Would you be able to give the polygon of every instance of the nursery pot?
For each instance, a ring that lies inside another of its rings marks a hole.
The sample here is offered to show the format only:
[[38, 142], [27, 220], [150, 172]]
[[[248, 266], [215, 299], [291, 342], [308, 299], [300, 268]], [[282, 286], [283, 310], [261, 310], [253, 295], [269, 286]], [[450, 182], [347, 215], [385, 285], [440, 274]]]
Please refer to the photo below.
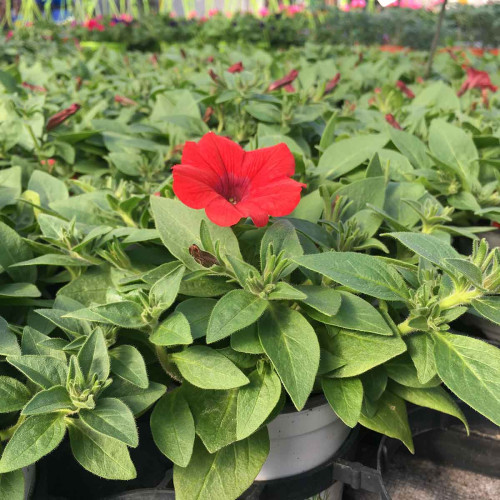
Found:
[[[270, 440], [270, 451], [268, 457], [256, 479], [256, 483], [264, 481], [270, 481], [300, 475], [325, 463], [335, 454], [346, 440], [351, 429], [342, 422], [322, 395], [311, 397], [303, 411], [297, 411], [291, 406], [286, 406], [283, 412], [267, 426]], [[323, 495], [330, 500], [340, 499], [342, 495], [343, 483], [336, 481], [323, 491]]]
[[490, 231], [476, 234], [480, 238], [485, 238], [487, 242], [488, 242], [491, 249], [495, 248], [496, 247], [500, 247], [500, 230], [495, 230], [497, 231]]
[[23, 468], [24, 482], [24, 499], [27, 500], [32, 498], [35, 487], [36, 475], [36, 465], [30, 465], [30, 466]]

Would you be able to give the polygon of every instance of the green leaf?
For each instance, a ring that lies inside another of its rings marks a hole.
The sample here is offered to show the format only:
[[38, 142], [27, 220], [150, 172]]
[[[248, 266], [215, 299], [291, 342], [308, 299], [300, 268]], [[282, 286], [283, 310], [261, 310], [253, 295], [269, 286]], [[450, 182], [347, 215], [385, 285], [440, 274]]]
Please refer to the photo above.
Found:
[[388, 381], [388, 376], [382, 364], [372, 369], [362, 375], [362, 380], [365, 399], [375, 402], [380, 398], [386, 389]]
[[[272, 245], [274, 255], [276, 256], [283, 252], [283, 257], [289, 259], [300, 256], [304, 253], [294, 226], [288, 221], [284, 219], [275, 222], [267, 229], [261, 241], [260, 252], [261, 270], [264, 271], [267, 263], [267, 254], [269, 246]], [[283, 277], [289, 275], [297, 266], [290, 263], [279, 276]]]
[[146, 389], [149, 383], [144, 360], [141, 354], [135, 347], [128, 345], [120, 345], [109, 350], [111, 372], [125, 380], [141, 388]]
[[27, 260], [31, 259], [33, 255], [31, 250], [27, 243], [20, 237], [16, 231], [0, 221], [0, 239], [2, 246], [0, 253], [0, 270], [2, 267], [15, 282], [25, 282], [34, 283], [37, 275], [35, 268], [31, 269], [24, 269], [10, 268], [11, 265]]
[[29, 401], [31, 394], [27, 387], [15, 378], [4, 376], [0, 376], [0, 413], [7, 413], [19, 410]]
[[196, 434], [199, 436], [210, 453], [212, 453], [237, 440], [236, 433], [237, 397], [238, 389], [234, 389], [226, 391], [214, 390], [205, 390], [201, 391], [197, 388], [186, 384], [183, 388], [184, 394], [190, 407], [195, 423]]
[[480, 299], [473, 299], [472, 304], [473, 308], [482, 316], [487, 319], [499, 325], [500, 325], [500, 296], [492, 296], [490, 297], [484, 297]]
[[343, 422], [350, 427], [354, 427], [357, 423], [361, 413], [363, 398], [363, 386], [360, 378], [351, 378], [333, 379], [323, 378], [321, 381], [323, 392], [331, 407]]
[[297, 286], [296, 288], [305, 294], [306, 298], [299, 300], [308, 306], [327, 316], [333, 316], [337, 314], [341, 305], [342, 297], [340, 293], [332, 288], [328, 288], [323, 286], [307, 285]]
[[477, 339], [446, 333], [441, 333], [434, 335], [435, 345], [434, 350], [437, 372], [447, 387], [461, 399], [477, 411], [491, 420], [496, 424], [500, 426], [500, 350], [497, 348]]
[[332, 342], [336, 349], [335, 354], [343, 359], [347, 363], [334, 372], [334, 377], [352, 377], [363, 373], [389, 360], [406, 351], [406, 344], [397, 336], [385, 336], [355, 331], [341, 330], [334, 338]]
[[159, 307], [163, 310], [168, 309], [173, 303], [177, 296], [185, 269], [185, 266], [179, 266], [174, 270], [154, 283], [154, 284], [151, 288], [149, 295], [150, 304]]
[[452, 168], [460, 179], [464, 188], [469, 191], [476, 183], [479, 172], [478, 153], [471, 136], [462, 129], [448, 123], [440, 118], [432, 122], [429, 132], [429, 147], [434, 157], [444, 164]]
[[419, 256], [428, 260], [432, 263], [438, 266], [446, 266], [446, 259], [463, 259], [461, 255], [449, 244], [434, 236], [427, 234], [411, 232], [396, 232], [388, 234], [395, 238]]
[[363, 409], [359, 421], [362, 425], [372, 430], [400, 440], [406, 445], [410, 452], [414, 453], [414, 448], [412, 436], [408, 421], [406, 407], [405, 403], [401, 398], [390, 392], [386, 391], [379, 400], [377, 404], [377, 411], [373, 417], [368, 417]]
[[419, 389], [404, 386], [393, 382], [390, 387], [390, 391], [407, 401], [416, 405], [425, 407], [454, 416], [463, 422], [468, 432], [470, 430], [465, 416], [458, 405], [442, 387], [436, 387]]
[[320, 322], [342, 328], [364, 332], [373, 333], [380, 335], [389, 336], [393, 335], [392, 330], [375, 307], [368, 302], [361, 298], [348, 292], [338, 291], [341, 297], [341, 303], [340, 308], [336, 314], [332, 316], [327, 316], [310, 309], [307, 310], [308, 315]]
[[482, 282], [483, 280], [482, 273], [478, 266], [477, 266], [471, 262], [464, 259], [452, 259], [448, 258], [444, 259], [444, 263], [447, 268], [457, 272], [465, 277], [473, 284], [479, 287], [482, 287]]
[[195, 340], [205, 336], [207, 331], [209, 320], [213, 309], [217, 302], [216, 300], [208, 298], [191, 298], [193, 299], [188, 299], [182, 302], [176, 307], [175, 312], [181, 312], [187, 319], [190, 326], [192, 338]]
[[67, 389], [61, 385], [45, 390], [43, 390], [37, 393], [25, 406], [22, 411], [22, 415], [33, 415], [56, 412], [56, 411], [74, 408]]
[[51, 202], [66, 199], [69, 197], [68, 190], [64, 182], [56, 177], [40, 170], [34, 170], [28, 183], [28, 189], [37, 193], [40, 198], [40, 202], [42, 207], [48, 208]]
[[231, 337], [230, 342], [232, 348], [236, 351], [249, 354], [259, 354], [264, 353], [258, 334], [257, 324], [254, 324], [244, 329], [234, 333]]
[[13, 283], [9, 284], [0, 285], [0, 298], [37, 298], [41, 296], [41, 293], [36, 286], [30, 283]]
[[236, 424], [236, 435], [238, 440], [244, 439], [254, 433], [266, 420], [278, 403], [281, 393], [281, 383], [279, 378], [272, 369], [266, 369], [260, 374], [258, 370], [254, 370], [248, 377], [251, 383], [241, 388], [238, 392]]
[[206, 346], [198, 345], [189, 347], [185, 350], [171, 355], [172, 360], [176, 363], [183, 377], [192, 384], [203, 389], [229, 389], [247, 384], [250, 380], [230, 361], [225, 356]]
[[267, 295], [267, 300], [286, 300], [299, 301], [305, 299], [306, 295], [300, 291], [295, 287], [284, 281], [282, 281], [275, 284], [272, 292]]
[[391, 127], [390, 130], [390, 136], [391, 140], [402, 154], [407, 157], [414, 167], [420, 169], [428, 169], [432, 167], [432, 164], [426, 152], [425, 144], [417, 137], [407, 132], [401, 131]]
[[98, 380], [105, 380], [108, 378], [110, 371], [110, 361], [105, 339], [102, 331], [100, 328], [96, 328], [89, 336], [78, 353], [78, 361], [84, 376], [88, 381], [91, 380], [93, 375], [96, 374]]
[[7, 473], [0, 474], [0, 500], [25, 500], [25, 485], [24, 474], [22, 469], [18, 469]]
[[222, 297], [213, 308], [207, 330], [207, 343], [212, 343], [222, 339], [256, 322], [264, 312], [268, 305], [267, 301], [245, 290], [239, 289], [230, 292]]
[[309, 323], [300, 313], [282, 305], [272, 305], [258, 322], [259, 337], [265, 352], [272, 362], [295, 406], [299, 411], [304, 406], [312, 389], [319, 365], [320, 353], [319, 344], [315, 331]]
[[431, 380], [437, 373], [434, 356], [434, 342], [432, 336], [426, 333], [417, 332], [410, 335], [406, 336], [405, 340], [407, 344], [409, 354], [417, 370], [417, 376], [420, 383], [425, 384]]
[[24, 355], [22, 356], [11, 356], [7, 357], [7, 361], [19, 370], [32, 381], [44, 389], [49, 389], [55, 385], [65, 385], [67, 376], [67, 365], [61, 360], [50, 356], [40, 355]]
[[74, 257], [66, 255], [52, 253], [50, 254], [42, 255], [38, 257], [13, 264], [12, 267], [27, 267], [40, 265], [55, 266], [80, 267], [86, 267], [92, 264], [91, 262], [86, 260], [82, 258]]
[[409, 354], [405, 353], [391, 360], [384, 364], [384, 367], [389, 377], [399, 383], [408, 387], [419, 388], [434, 387], [441, 384], [439, 377], [433, 377], [425, 383], [420, 382], [419, 378], [418, 378], [416, 369]]
[[62, 440], [65, 434], [66, 426], [63, 415], [56, 413], [51, 414], [37, 415], [28, 418], [19, 426], [6, 446], [0, 461], [0, 473], [9, 472], [29, 465], [35, 462], [56, 448]]
[[138, 434], [133, 415], [130, 409], [121, 400], [114, 398], [99, 398], [94, 409], [82, 409], [79, 414], [83, 422], [89, 427], [98, 433], [108, 436], [124, 443], [129, 446], [134, 447], [138, 446]]
[[69, 427], [70, 444], [73, 455], [80, 465], [90, 472], [106, 479], [123, 480], [127, 480], [134, 479], [137, 475], [126, 445], [119, 441], [96, 432], [87, 426], [82, 421], [74, 419]]
[[388, 142], [388, 137], [382, 134], [372, 134], [349, 138], [332, 144], [325, 150], [320, 158], [317, 169], [317, 173], [324, 177], [337, 178], [346, 174], [370, 158], [375, 152], [383, 147]]
[[183, 345], [187, 345], [192, 343], [193, 339], [191, 335], [191, 327], [185, 315], [176, 310], [176, 311], [165, 319], [154, 331], [150, 337], [150, 341], [155, 344], [164, 346]]
[[9, 326], [7, 322], [0, 316], [0, 356], [16, 356], [22, 354], [15, 334], [9, 330]]
[[102, 396], [118, 398], [128, 406], [135, 416], [139, 415], [149, 408], [153, 404], [165, 393], [166, 389], [164, 385], [151, 381], [146, 389], [141, 388], [126, 381], [121, 379], [114, 379], [112, 384], [103, 392]]
[[156, 405], [151, 415], [150, 425], [154, 441], [162, 453], [173, 462], [180, 467], [185, 467], [189, 464], [192, 455], [195, 438], [195, 429], [194, 420], [190, 409], [180, 389], [176, 389], [168, 393], [161, 398]]
[[401, 301], [409, 298], [407, 287], [402, 277], [393, 268], [376, 257], [364, 254], [349, 252], [328, 252], [320, 254], [308, 255], [293, 259], [301, 266], [324, 275], [333, 280], [356, 291], [385, 300]]
[[266, 428], [262, 430], [246, 439], [230, 445], [212, 454], [207, 452], [200, 441], [196, 441], [192, 460], [186, 468], [174, 466], [174, 483], [177, 500], [228, 500], [237, 498], [251, 485], [265, 461], [269, 452], [269, 440]]
[[74, 311], [67, 314], [66, 317], [93, 321], [107, 324], [111, 324], [119, 326], [123, 328], [133, 329], [140, 328], [145, 326], [145, 322], [142, 317], [143, 307], [137, 303], [129, 300], [105, 304], [87, 309]]
[[197, 263], [189, 253], [189, 247], [194, 244], [202, 247], [199, 234], [201, 221], [204, 220], [207, 225], [212, 241], [219, 241], [221, 253], [241, 257], [238, 242], [231, 228], [218, 226], [209, 221], [206, 217], [203, 210], [193, 210], [176, 199], [153, 197], [151, 199], [151, 206], [156, 227], [164, 244], [175, 257], [185, 264], [187, 268], [192, 270], [203, 269], [201, 265]]

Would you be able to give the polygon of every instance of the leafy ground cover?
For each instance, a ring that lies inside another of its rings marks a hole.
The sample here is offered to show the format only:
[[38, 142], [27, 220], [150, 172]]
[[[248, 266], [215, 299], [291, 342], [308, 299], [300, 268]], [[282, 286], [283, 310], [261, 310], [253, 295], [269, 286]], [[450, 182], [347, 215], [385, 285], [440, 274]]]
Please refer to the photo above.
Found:
[[[156, 53], [125, 51], [120, 47], [29, 35], [11, 38], [1, 46], [0, 101], [0, 434], [4, 447], [0, 462], [0, 489], [7, 498], [23, 498], [22, 469], [55, 449], [68, 432], [74, 458], [86, 469], [107, 479], [126, 480], [136, 475], [127, 448], [139, 445], [134, 419], [152, 408], [151, 425], [156, 445], [174, 464], [177, 498], [235, 498], [249, 486], [267, 457], [269, 443], [264, 423], [276, 416], [287, 399], [301, 410], [311, 392], [322, 392], [347, 426], [358, 424], [400, 439], [412, 450], [405, 400], [465, 418], [444, 387], [500, 425], [500, 351], [478, 339], [450, 333], [449, 325], [468, 311], [500, 324], [500, 254], [475, 236], [500, 224], [500, 140], [499, 55], [484, 50], [446, 50], [437, 54], [432, 78], [424, 80], [425, 54], [398, 47], [350, 47], [316, 44], [271, 51], [241, 45], [171, 45]], [[469, 256], [455, 250], [469, 246]]]

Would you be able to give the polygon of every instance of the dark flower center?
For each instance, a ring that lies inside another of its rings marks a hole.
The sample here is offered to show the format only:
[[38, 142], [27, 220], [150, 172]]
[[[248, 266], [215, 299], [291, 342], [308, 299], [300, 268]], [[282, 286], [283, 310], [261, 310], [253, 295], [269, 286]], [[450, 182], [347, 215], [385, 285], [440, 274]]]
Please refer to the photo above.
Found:
[[232, 204], [236, 204], [246, 197], [248, 193], [250, 185], [250, 178], [237, 176], [233, 173], [225, 173], [225, 175], [220, 178], [215, 190], [219, 194]]

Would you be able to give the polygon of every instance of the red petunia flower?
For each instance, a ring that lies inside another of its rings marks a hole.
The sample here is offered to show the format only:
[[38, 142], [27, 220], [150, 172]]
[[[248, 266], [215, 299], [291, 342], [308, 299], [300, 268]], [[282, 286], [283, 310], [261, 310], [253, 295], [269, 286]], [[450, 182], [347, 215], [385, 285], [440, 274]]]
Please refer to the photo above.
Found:
[[481, 71], [476, 69], [472, 67], [464, 67], [467, 74], [467, 78], [463, 83], [457, 94], [459, 96], [463, 95], [467, 90], [474, 88], [478, 88], [482, 90], [490, 90], [495, 93], [499, 88], [492, 84], [489, 74], [485, 71]]
[[324, 94], [322, 95], [326, 95], [330, 93], [335, 89], [339, 82], [341, 77], [341, 73], [337, 73], [331, 80], [329, 80], [325, 86]]
[[389, 113], [389, 114], [384, 115], [387, 122], [388, 123], [393, 127], [398, 130], [403, 130], [403, 129], [399, 123], [398, 123], [393, 115]]
[[114, 100], [117, 103], [121, 104], [125, 106], [137, 106], [138, 104], [137, 102], [131, 99], [124, 96], [119, 95], [115, 95]]
[[81, 107], [79, 104], [76, 103], [50, 117], [46, 125], [46, 130], [49, 131], [55, 128], [61, 124], [71, 116], [77, 112]]
[[230, 66], [227, 70], [228, 72], [233, 73], [238, 73], [244, 70], [243, 63], [240, 61]]
[[294, 158], [287, 146], [282, 143], [275, 146], [246, 152], [236, 143], [211, 132], [204, 135], [198, 143], [186, 142], [182, 157], [182, 164], [173, 166], [173, 189], [178, 198], [186, 205], [194, 209], [204, 209], [208, 218], [218, 226], [230, 226], [235, 224], [242, 218], [250, 217], [256, 226], [263, 227], [268, 223], [269, 216], [285, 216], [292, 212], [300, 201], [300, 192], [305, 185], [292, 179], [295, 169]]
[[415, 94], [411, 91], [403, 81], [399, 80], [396, 83], [396, 87], [408, 97], [411, 99], [415, 98]]
[[33, 85], [26, 82], [22, 82], [22, 87], [34, 91], [45, 93], [47, 92], [47, 89], [42, 86]]
[[[269, 85], [268, 90], [269, 91], [277, 90], [278, 89], [289, 86], [294, 80], [298, 77], [299, 73], [297, 70], [293, 69], [287, 75], [282, 78], [275, 81]], [[290, 87], [288, 87], [287, 91], [290, 91]], [[292, 88], [293, 90], [293, 85]]]

